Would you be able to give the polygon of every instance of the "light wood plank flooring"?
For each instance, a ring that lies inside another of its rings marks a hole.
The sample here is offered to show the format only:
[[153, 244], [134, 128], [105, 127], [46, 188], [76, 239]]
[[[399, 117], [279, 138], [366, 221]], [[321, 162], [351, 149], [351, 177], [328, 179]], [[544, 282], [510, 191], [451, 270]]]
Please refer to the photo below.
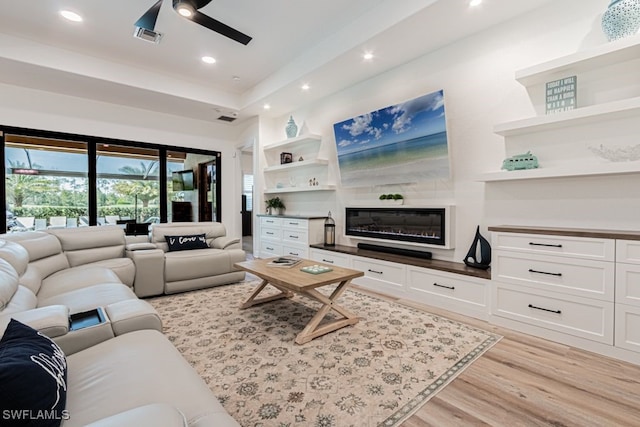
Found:
[[[575, 426], [579, 427], [596, 426], [616, 427], [621, 426], [640, 427], [640, 366], [627, 363], [503, 328], [478, 320], [436, 308], [377, 294], [383, 297], [403, 303], [502, 335], [503, 339], [470, 366], [457, 378], [404, 423], [402, 427], [497, 426]], [[363, 291], [367, 290], [357, 286], [352, 286]]]

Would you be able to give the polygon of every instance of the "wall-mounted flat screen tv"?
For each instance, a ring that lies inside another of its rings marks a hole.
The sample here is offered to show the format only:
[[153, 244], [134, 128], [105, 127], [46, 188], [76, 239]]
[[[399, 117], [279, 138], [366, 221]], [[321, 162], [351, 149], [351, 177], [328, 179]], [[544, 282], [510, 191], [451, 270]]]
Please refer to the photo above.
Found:
[[334, 128], [341, 182], [343, 186], [355, 187], [420, 182], [441, 179], [449, 179], [450, 175], [444, 100], [444, 94], [441, 90], [423, 96], [365, 114], [334, 124]]
[[190, 191], [196, 189], [195, 185], [194, 172], [191, 170], [187, 170], [181, 171], [172, 172], [172, 187], [173, 191]]

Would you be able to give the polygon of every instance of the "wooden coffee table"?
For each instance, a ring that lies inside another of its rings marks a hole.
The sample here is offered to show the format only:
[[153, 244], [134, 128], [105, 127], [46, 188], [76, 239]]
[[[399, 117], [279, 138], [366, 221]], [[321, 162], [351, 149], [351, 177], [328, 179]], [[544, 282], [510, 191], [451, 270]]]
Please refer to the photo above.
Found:
[[[320, 302], [322, 306], [305, 327], [297, 336], [295, 342], [299, 344], [304, 344], [315, 338], [349, 325], [355, 324], [360, 320], [355, 314], [337, 304], [336, 301], [347, 288], [353, 278], [364, 276], [362, 271], [327, 265], [333, 270], [319, 274], [313, 274], [301, 271], [301, 268], [316, 265], [324, 265], [310, 260], [304, 260], [291, 268], [275, 267], [266, 265], [274, 258], [259, 259], [235, 263], [234, 266], [262, 278], [262, 282], [246, 301], [239, 308], [244, 309], [259, 304], [283, 298], [291, 298], [295, 294], [299, 294]], [[344, 317], [319, 326], [321, 322], [332, 309]], [[278, 289], [279, 293], [274, 295], [257, 298], [264, 288], [269, 284]], [[327, 296], [317, 290], [317, 288], [337, 283], [337, 287]]]

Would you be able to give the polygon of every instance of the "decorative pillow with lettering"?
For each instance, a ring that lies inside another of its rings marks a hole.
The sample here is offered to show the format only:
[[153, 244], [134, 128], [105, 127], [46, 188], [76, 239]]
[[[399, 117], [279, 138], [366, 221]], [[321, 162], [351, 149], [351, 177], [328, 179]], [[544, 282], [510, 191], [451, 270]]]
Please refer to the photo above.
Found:
[[60, 426], [63, 419], [68, 419], [70, 414], [65, 410], [67, 389], [67, 367], [65, 354], [54, 341], [33, 328], [12, 319], [8, 325], [0, 343], [0, 414], [2, 426]]
[[170, 251], [179, 251], [197, 249], [203, 249], [208, 248], [205, 234], [197, 234], [199, 235], [165, 236]]

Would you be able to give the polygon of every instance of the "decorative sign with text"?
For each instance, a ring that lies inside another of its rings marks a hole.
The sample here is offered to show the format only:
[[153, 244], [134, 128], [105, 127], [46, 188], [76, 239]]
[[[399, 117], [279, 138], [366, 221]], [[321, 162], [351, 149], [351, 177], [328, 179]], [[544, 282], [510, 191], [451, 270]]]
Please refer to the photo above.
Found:
[[546, 114], [554, 113], [576, 109], [577, 91], [577, 76], [572, 76], [546, 83]]

